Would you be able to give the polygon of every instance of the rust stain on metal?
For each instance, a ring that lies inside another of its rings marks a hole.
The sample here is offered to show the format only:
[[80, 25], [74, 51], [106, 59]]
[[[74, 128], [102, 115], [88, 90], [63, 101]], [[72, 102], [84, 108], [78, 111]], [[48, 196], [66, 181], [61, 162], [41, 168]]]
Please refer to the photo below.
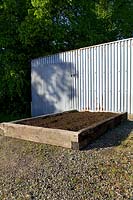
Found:
[[102, 97], [102, 105], [101, 110], [103, 111], [104, 110], [103, 107], [103, 94]]

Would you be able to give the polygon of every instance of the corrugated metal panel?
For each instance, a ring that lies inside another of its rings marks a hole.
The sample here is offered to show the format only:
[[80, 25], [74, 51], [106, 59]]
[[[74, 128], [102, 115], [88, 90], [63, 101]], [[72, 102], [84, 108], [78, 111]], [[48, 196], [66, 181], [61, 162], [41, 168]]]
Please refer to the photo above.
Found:
[[[133, 45], [133, 38], [122, 40], [117, 41], [93, 46], [65, 52], [45, 57], [32, 60], [32, 114], [35, 115], [42, 114], [50, 112], [54, 112], [63, 111], [66, 109], [76, 109], [81, 110], [100, 111], [123, 112], [127, 111], [129, 114], [133, 114]], [[50, 98], [50, 94], [55, 100], [52, 104], [54, 110], [48, 108], [48, 106], [52, 106], [48, 102]], [[43, 90], [47, 90], [47, 94], [48, 98], [46, 100], [45, 91]], [[52, 67], [54, 69], [47, 70]], [[40, 94], [43, 94], [43, 99], [42, 97]], [[60, 97], [64, 95], [64, 98]], [[45, 78], [47, 80], [42, 80]]]

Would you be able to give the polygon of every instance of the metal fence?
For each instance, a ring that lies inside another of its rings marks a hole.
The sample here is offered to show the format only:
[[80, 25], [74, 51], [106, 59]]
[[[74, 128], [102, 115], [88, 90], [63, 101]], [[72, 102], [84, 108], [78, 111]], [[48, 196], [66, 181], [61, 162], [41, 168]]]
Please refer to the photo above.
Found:
[[128, 114], [133, 114], [133, 38], [122, 40], [117, 41], [93, 46], [65, 52], [41, 58], [34, 59], [31, 64], [32, 68], [31, 76], [32, 80], [32, 116], [39, 115], [49, 113], [59, 112], [72, 109], [85, 110], [95, 111], [128, 112]]

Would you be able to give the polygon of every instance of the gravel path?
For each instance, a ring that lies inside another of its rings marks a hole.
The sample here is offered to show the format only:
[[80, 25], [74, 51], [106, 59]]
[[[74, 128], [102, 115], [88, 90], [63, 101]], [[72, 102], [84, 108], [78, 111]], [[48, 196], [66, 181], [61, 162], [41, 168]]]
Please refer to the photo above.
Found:
[[0, 138], [0, 200], [35, 200], [33, 199], [42, 200], [107, 200], [132, 200], [132, 189], [133, 176], [132, 178], [133, 169], [131, 163], [132, 150], [133, 126], [133, 122], [129, 121], [116, 128], [109, 131], [95, 142], [82, 151], [76, 151], [58, 147], [14, 139], [3, 137]]

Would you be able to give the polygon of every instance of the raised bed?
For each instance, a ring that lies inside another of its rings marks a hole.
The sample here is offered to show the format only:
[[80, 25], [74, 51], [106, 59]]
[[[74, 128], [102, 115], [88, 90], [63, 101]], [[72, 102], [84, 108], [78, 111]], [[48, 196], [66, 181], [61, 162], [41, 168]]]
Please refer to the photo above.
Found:
[[54, 145], [74, 149], [81, 149], [87, 146], [91, 142], [106, 132], [109, 128], [113, 128], [122, 122], [122, 121], [127, 120], [127, 113], [120, 113], [98, 112], [86, 112], [70, 111], [56, 114], [48, 115], [37, 117], [19, 120], [13, 122], [7, 123], [0, 123], [0, 134], [5, 136], [22, 139], [36, 142]]

